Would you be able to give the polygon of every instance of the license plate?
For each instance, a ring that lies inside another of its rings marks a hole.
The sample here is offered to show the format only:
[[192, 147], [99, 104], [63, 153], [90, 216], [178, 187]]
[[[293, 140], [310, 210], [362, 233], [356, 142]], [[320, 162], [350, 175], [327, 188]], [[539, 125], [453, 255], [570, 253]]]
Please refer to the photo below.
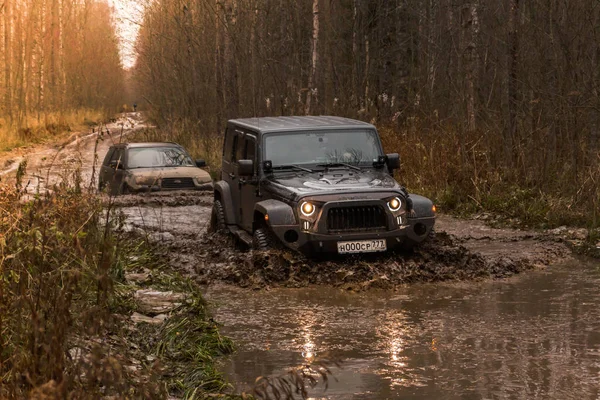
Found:
[[377, 239], [375, 240], [349, 241], [339, 242], [337, 244], [339, 254], [367, 253], [374, 252], [382, 252], [387, 250], [387, 244], [385, 239]]

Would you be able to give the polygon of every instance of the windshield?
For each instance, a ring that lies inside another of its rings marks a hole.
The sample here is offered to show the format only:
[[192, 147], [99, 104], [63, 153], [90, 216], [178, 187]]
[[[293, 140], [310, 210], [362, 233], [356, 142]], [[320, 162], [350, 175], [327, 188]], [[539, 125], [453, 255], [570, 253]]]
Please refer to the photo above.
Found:
[[175, 147], [149, 147], [147, 148], [131, 148], [128, 152], [128, 168], [139, 168], [162, 167], [195, 166], [191, 158], [183, 149]]
[[296, 133], [272, 134], [265, 136], [265, 146], [264, 160], [271, 160], [274, 167], [288, 165], [343, 163], [357, 165], [364, 163], [370, 165], [378, 160], [378, 156], [382, 155], [377, 133], [372, 130], [344, 130], [342, 131], [300, 132]]

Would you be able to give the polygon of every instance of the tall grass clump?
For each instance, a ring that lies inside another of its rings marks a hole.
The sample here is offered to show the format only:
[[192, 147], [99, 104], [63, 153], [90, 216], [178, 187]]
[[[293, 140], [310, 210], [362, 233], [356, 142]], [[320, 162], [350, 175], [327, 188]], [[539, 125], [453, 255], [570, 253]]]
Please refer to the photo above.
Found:
[[570, 154], [550, 154], [535, 143], [520, 143], [514, 153], [514, 164], [509, 169], [503, 157], [501, 133], [492, 131], [467, 131], [460, 127], [427, 121], [414, 121], [409, 125], [380, 127], [380, 132], [385, 149], [389, 152], [395, 151], [401, 154], [402, 166], [396, 177], [414, 192], [426, 194], [434, 199], [442, 210], [467, 214], [482, 212], [491, 212], [526, 226], [544, 228], [566, 225], [579, 226], [595, 229], [600, 226], [600, 155], [590, 154], [584, 142], [574, 144], [578, 149], [579, 158], [575, 158]]
[[101, 395], [127, 392], [125, 371], [109, 352], [95, 347], [84, 357], [79, 356], [75, 344], [85, 338], [103, 336], [111, 326], [110, 299], [113, 288], [112, 270], [119, 262], [119, 238], [115, 235], [111, 219], [107, 217], [98, 198], [82, 189], [79, 175], [75, 172], [70, 183], [61, 183], [45, 194], [40, 194], [25, 202], [18, 180], [16, 186], [0, 185], [0, 398], [20, 398], [46, 396], [50, 398], [96, 398]]
[[43, 142], [49, 140], [55, 140], [65, 134], [70, 132], [82, 130], [99, 123], [108, 119], [110, 114], [105, 110], [99, 110], [87, 108], [79, 108], [66, 111], [58, 112], [35, 113], [29, 115], [22, 121], [18, 124], [15, 122], [11, 123], [5, 118], [0, 117], [0, 151], [9, 151], [17, 147]]

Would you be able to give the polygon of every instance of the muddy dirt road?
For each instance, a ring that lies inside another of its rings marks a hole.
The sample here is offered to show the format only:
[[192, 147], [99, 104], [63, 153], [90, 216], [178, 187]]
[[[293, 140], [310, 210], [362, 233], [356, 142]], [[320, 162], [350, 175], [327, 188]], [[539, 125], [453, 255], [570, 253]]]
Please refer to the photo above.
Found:
[[77, 169], [81, 172], [82, 184], [86, 185], [90, 183], [94, 169], [95, 156], [97, 153], [99, 159], [96, 163], [101, 163], [103, 158], [111, 144], [120, 142], [121, 138], [147, 126], [140, 113], [128, 113], [121, 115], [112, 122], [108, 124], [91, 128], [87, 131], [74, 133], [67, 139], [60, 143], [41, 145], [36, 145], [17, 149], [0, 156], [0, 179], [8, 180], [13, 178], [21, 162], [26, 161], [27, 165], [27, 173], [23, 179], [23, 186], [28, 193], [43, 192], [45, 188], [69, 178], [70, 176]]
[[[247, 390], [258, 375], [276, 375], [316, 359], [330, 358], [343, 359], [343, 369], [333, 371], [337, 379], [326, 393], [314, 390], [314, 398], [358, 399], [417, 398], [597, 398], [600, 381], [600, 292], [600, 263], [572, 257], [565, 243], [565, 231], [555, 234], [490, 228], [480, 221], [466, 221], [443, 215], [438, 217], [435, 240], [414, 253], [314, 262], [286, 252], [256, 253], [235, 247], [229, 238], [206, 233], [212, 202], [211, 192], [180, 192], [121, 196], [114, 202], [126, 219], [125, 228], [136, 231], [157, 243], [168, 262], [206, 285], [206, 297], [214, 303], [215, 318], [238, 344], [239, 351], [223, 366], [238, 390]], [[61, 149], [42, 148], [28, 154], [28, 180], [33, 188], [50, 176], [51, 183], [80, 165], [85, 180], [92, 176], [96, 133], [81, 136]], [[145, 126], [139, 115], [127, 114], [109, 129], [117, 133], [123, 126], [124, 134]], [[4, 177], [13, 174], [21, 155], [10, 163], [4, 161]], [[101, 160], [112, 140], [105, 138], [96, 149]], [[567, 232], [570, 239], [581, 233]], [[53, 164], [50, 175], [43, 173]]]

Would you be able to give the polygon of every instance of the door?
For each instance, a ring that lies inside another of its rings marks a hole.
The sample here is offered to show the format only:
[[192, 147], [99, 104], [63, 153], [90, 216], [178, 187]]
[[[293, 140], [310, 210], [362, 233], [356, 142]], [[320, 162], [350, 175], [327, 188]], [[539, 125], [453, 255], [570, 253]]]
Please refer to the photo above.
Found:
[[99, 175], [99, 190], [104, 190], [106, 183], [110, 181], [113, 171], [109, 165], [113, 153], [114, 153], [115, 149], [114, 147], [110, 147], [106, 155], [100, 168]]
[[240, 143], [242, 139], [242, 132], [230, 126], [226, 131], [226, 135], [224, 149], [222, 169], [222, 180], [228, 183], [230, 189], [232, 205], [224, 204], [224, 207], [232, 207], [236, 224], [240, 225], [241, 220], [239, 211], [240, 197], [239, 177], [237, 171], [238, 170], [237, 166], [238, 156], [240, 152]]
[[110, 189], [110, 192], [112, 195], [121, 193], [125, 171], [124, 166], [124, 148], [117, 147], [111, 156], [107, 170], [107, 179], [104, 181]]
[[252, 232], [254, 215], [254, 206], [257, 200], [258, 179], [257, 174], [256, 140], [256, 136], [252, 134], [246, 133], [243, 138], [243, 150], [240, 159], [244, 159], [253, 160], [254, 164], [254, 172], [252, 176], [240, 177], [239, 185], [240, 189], [239, 195], [240, 197], [240, 211], [243, 230], [244, 229], [249, 232]]

